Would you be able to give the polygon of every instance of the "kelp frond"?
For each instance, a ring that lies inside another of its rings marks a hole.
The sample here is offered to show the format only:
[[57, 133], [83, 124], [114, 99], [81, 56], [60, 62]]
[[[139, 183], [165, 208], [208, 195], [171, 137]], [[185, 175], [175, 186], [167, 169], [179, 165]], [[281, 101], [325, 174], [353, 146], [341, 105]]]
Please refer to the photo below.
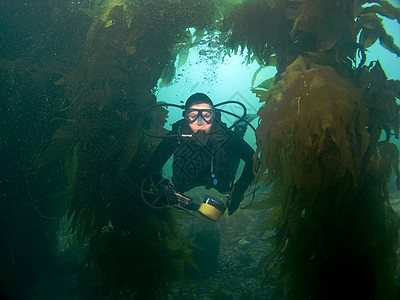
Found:
[[[276, 78], [267, 80], [253, 90], [264, 104], [259, 112], [260, 122], [257, 130], [258, 152], [261, 156], [260, 174], [266, 173], [265, 183], [272, 186], [272, 192], [260, 207], [273, 208], [264, 230], [275, 234], [268, 240], [273, 242], [272, 253], [260, 262], [264, 276], [278, 276], [277, 296], [285, 295], [290, 299], [320, 299], [325, 297], [329, 287], [334, 281], [337, 292], [354, 289], [349, 283], [357, 277], [355, 295], [375, 296], [384, 299], [394, 299], [396, 292], [395, 270], [399, 220], [388, 202], [390, 198], [387, 186], [392, 170], [398, 175], [398, 152], [396, 146], [390, 143], [392, 135], [399, 137], [399, 106], [396, 100], [399, 96], [399, 81], [388, 80], [378, 61], [364, 66], [366, 49], [379, 40], [386, 49], [398, 55], [400, 50], [385, 30], [381, 18], [398, 19], [400, 10], [385, 1], [375, 1], [368, 7], [362, 7], [367, 1], [317, 1], [305, 0], [276, 2], [274, 6], [262, 0], [249, 0], [238, 6], [225, 21], [228, 34], [227, 45], [234, 51], [248, 49], [248, 62], [255, 60], [266, 66], [274, 56], [278, 72]], [[382, 132], [386, 132], [386, 141], [380, 141]], [[353, 274], [351, 278], [344, 276], [347, 272]]]
[[[343, 80], [332, 67], [313, 64], [306, 65], [304, 59], [300, 57], [282, 73], [281, 80], [269, 91], [258, 91], [260, 99], [266, 103], [260, 111], [261, 122], [256, 135], [261, 140], [262, 170], [268, 170], [269, 182], [276, 182], [270, 199], [277, 205], [269, 218], [265, 230], [275, 229], [272, 254], [261, 263], [266, 276], [278, 271], [281, 285], [277, 291], [283, 291], [287, 283], [289, 299], [308, 298], [317, 299], [323, 295], [326, 282], [322, 277], [333, 279], [339, 286], [346, 287], [346, 277], [338, 281], [338, 273], [346, 269], [355, 274], [363, 274], [362, 280], [375, 280], [373, 275], [367, 269], [379, 270], [380, 274], [391, 271], [391, 279], [385, 283], [375, 281], [371, 287], [363, 292], [367, 294], [374, 290], [377, 294], [393, 295], [396, 289], [395, 274], [391, 264], [396, 261], [395, 251], [390, 253], [390, 261], [376, 260], [377, 253], [388, 255], [396, 244], [399, 219], [386, 204], [387, 196], [386, 185], [398, 153], [390, 150], [387, 155], [376, 155], [388, 147], [378, 143], [381, 128], [385, 128], [387, 112], [376, 110], [372, 107], [387, 106], [386, 100], [397, 107], [394, 97], [376, 98], [373, 90], [357, 87], [350, 81]], [[386, 236], [391, 233], [386, 249], [382, 249], [382, 236]], [[379, 226], [364, 221], [362, 217], [375, 219]], [[322, 266], [329, 267], [327, 275], [320, 273]], [[357, 226], [349, 236], [348, 231], [354, 222]], [[390, 218], [390, 231], [386, 231], [385, 224]], [[345, 244], [338, 248], [335, 244], [346, 239]], [[371, 100], [380, 102], [371, 107]], [[341, 259], [354, 261], [342, 264]], [[357, 246], [369, 244], [368, 249]], [[321, 289], [312, 289], [317, 285], [321, 285]], [[336, 269], [335, 264], [339, 264], [342, 269]]]

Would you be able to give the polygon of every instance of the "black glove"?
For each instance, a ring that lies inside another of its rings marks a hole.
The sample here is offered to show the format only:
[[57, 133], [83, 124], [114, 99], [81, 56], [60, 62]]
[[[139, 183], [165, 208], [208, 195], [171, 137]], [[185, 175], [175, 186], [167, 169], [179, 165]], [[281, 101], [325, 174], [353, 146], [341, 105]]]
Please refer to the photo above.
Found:
[[238, 208], [240, 204], [244, 197], [244, 193], [237, 189], [234, 189], [232, 193], [231, 197], [228, 201], [228, 209], [229, 215], [232, 215]]
[[172, 204], [176, 202], [175, 190], [173, 186], [169, 181], [168, 179], [162, 178], [161, 180], [157, 182], [156, 186], [158, 191], [158, 197], [160, 197], [164, 203], [168, 204]]

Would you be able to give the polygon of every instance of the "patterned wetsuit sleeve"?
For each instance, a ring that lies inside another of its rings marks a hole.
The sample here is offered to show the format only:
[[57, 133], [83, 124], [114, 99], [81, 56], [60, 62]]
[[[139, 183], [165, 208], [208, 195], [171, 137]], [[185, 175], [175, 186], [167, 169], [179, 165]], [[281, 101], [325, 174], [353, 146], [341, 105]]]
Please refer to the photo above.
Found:
[[242, 139], [235, 139], [235, 144], [232, 148], [237, 156], [238, 156], [244, 161], [245, 165], [241, 174], [241, 175], [234, 185], [234, 189], [240, 191], [244, 193], [254, 179], [253, 168], [253, 159], [254, 151], [247, 142]]
[[[173, 153], [176, 142], [176, 137], [165, 137], [160, 143], [152, 154], [148, 162], [146, 167], [145, 172], [146, 177], [152, 175], [154, 182], [158, 182], [162, 179], [161, 172], [162, 169], [165, 164], [172, 155]], [[173, 134], [171, 131], [169, 134]]]

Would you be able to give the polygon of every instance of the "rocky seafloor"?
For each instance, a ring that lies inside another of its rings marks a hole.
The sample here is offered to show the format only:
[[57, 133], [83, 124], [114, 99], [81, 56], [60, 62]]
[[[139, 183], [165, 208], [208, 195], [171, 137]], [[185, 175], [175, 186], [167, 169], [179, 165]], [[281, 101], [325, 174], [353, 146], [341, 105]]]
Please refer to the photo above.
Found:
[[231, 216], [224, 215], [219, 221], [220, 239], [220, 248], [216, 266], [208, 272], [192, 272], [182, 280], [177, 282], [170, 292], [170, 299], [179, 299], [183, 300], [198, 299], [226, 300], [253, 299], [272, 299], [274, 287], [272, 282], [262, 282], [259, 269], [259, 263], [262, 257], [270, 252], [271, 245], [264, 242], [261, 238], [261, 230], [266, 217], [266, 213], [262, 212], [246, 210], [239, 210]]

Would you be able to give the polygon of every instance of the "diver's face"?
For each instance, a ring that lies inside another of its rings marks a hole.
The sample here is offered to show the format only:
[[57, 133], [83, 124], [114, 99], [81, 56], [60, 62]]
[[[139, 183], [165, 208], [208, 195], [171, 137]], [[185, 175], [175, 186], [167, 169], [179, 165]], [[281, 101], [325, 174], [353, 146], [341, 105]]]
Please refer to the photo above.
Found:
[[[188, 117], [188, 119], [196, 120], [192, 123], [188, 122], [190, 127], [195, 133], [200, 130], [204, 130], [207, 134], [209, 132], [212, 126], [212, 121], [214, 117], [214, 116], [209, 114], [211, 113], [206, 110], [209, 110], [213, 112], [213, 108], [208, 104], [203, 103], [205, 104], [199, 103], [201, 104], [196, 104], [190, 107], [187, 117]], [[200, 112], [203, 116], [197, 117]], [[206, 122], [205, 120], [211, 120], [210, 122]]]

